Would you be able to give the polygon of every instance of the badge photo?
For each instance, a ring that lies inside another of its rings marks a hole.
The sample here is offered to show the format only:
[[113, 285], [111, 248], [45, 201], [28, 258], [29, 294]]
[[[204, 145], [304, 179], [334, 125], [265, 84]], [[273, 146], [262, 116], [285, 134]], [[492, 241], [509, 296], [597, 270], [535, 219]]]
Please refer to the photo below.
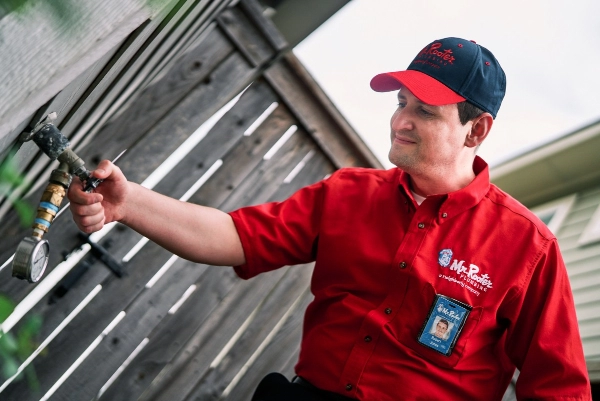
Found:
[[432, 349], [446, 356], [450, 356], [469, 314], [472, 309], [471, 306], [451, 298], [437, 294], [431, 308], [417, 339], [419, 343]]

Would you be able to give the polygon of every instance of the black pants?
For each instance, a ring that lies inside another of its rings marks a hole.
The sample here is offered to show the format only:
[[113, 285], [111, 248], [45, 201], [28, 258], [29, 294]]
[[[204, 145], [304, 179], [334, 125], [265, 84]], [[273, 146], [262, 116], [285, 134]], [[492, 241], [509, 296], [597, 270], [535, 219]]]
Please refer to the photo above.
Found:
[[342, 396], [336, 393], [321, 390], [302, 379], [297, 377], [291, 382], [284, 376], [278, 373], [270, 373], [261, 380], [252, 398], [252, 401], [355, 401], [354, 399]]

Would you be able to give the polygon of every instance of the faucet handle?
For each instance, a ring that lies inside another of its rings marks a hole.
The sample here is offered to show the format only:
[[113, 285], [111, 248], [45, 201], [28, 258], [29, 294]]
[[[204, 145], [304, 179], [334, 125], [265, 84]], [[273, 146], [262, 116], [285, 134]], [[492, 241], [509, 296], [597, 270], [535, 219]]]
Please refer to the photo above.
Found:
[[26, 142], [32, 139], [35, 134], [47, 124], [52, 124], [56, 120], [58, 115], [57, 112], [52, 112], [47, 115], [32, 128], [30, 126], [24, 131], [19, 135], [18, 140], [21, 142]]

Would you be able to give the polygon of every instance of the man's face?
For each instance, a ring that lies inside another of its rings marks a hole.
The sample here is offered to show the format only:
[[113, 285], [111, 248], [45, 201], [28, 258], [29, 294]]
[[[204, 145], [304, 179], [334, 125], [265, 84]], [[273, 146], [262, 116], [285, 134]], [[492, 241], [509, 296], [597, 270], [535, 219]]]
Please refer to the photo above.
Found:
[[469, 133], [472, 123], [461, 124], [458, 115], [457, 105], [453, 104], [441, 106], [433, 106], [423, 103], [418, 99], [406, 88], [402, 88], [398, 93], [398, 99], [399, 105], [391, 119], [391, 148], [389, 154], [389, 161], [411, 174], [426, 174], [434, 170], [447, 171], [457, 164], [457, 154], [465, 148], [465, 137]]
[[439, 338], [443, 338], [448, 328], [447, 324], [444, 324], [446, 323], [440, 321], [440, 322], [437, 323], [436, 328], [435, 336]]

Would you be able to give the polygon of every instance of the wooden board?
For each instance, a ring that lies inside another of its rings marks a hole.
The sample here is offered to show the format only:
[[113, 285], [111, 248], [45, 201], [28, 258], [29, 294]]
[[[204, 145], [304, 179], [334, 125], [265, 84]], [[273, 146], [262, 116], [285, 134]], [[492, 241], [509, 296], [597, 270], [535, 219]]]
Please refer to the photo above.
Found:
[[[89, 0], [78, 1], [66, 18], [57, 18], [41, 1], [25, 10], [26, 15], [22, 16], [11, 14], [0, 20], [0, 33], [3, 38], [1, 51], [3, 56], [0, 68], [0, 92], [2, 96], [0, 103], [0, 137], [4, 136], [18, 125], [24, 118], [43, 105], [69, 83], [124, 39], [151, 15], [151, 10], [145, 7], [144, 2], [137, 0], [111, 0], [100, 2]], [[19, 75], [22, 79], [12, 79]]]
[[[144, 183], [169, 196], [227, 211], [251, 204], [283, 200], [299, 188], [324, 178], [341, 164], [368, 165], [371, 155], [359, 154], [362, 148], [346, 138], [348, 129], [298, 70], [282, 57], [287, 45], [269, 20], [265, 19], [256, 0], [245, 0], [225, 8], [225, 2], [200, 0], [193, 2], [181, 1], [159, 21], [149, 21], [84, 75], [46, 107], [62, 107], [68, 111], [61, 123], [75, 141], [78, 154], [91, 165], [129, 148], [118, 164], [130, 180]], [[68, 214], [54, 222], [47, 237], [53, 246], [48, 271], [40, 284], [32, 285], [10, 278], [10, 267], [0, 272], [0, 291], [23, 303], [37, 297], [23, 318], [36, 314], [44, 318], [39, 340], [48, 342], [43, 354], [30, 361], [39, 378], [40, 390], [34, 394], [24, 380], [7, 383], [0, 395], [0, 399], [39, 400], [71, 400], [75, 399], [130, 400], [240, 399], [241, 394], [249, 395], [262, 375], [274, 369], [291, 375], [298, 353], [303, 311], [312, 298], [309, 288], [312, 265], [286, 267], [245, 282], [237, 277], [231, 268], [195, 264], [176, 257], [119, 223], [98, 242], [124, 267], [127, 275], [118, 279], [98, 258], [81, 250], [87, 247]], [[0, 223], [0, 262], [8, 258], [29, 229], [20, 227], [14, 214], [9, 212]], [[326, 139], [336, 138], [351, 147], [323, 146], [324, 137], [315, 134], [315, 129], [329, 129]], [[181, 151], [182, 157], [150, 184], [162, 164]], [[274, 103], [272, 111], [249, 136], [244, 133]], [[32, 205], [38, 201], [42, 187], [35, 190], [26, 198]], [[277, 150], [273, 148], [291, 128], [296, 130]], [[42, 291], [45, 284], [56, 278], [56, 285]], [[47, 170], [40, 160], [39, 172]]]

